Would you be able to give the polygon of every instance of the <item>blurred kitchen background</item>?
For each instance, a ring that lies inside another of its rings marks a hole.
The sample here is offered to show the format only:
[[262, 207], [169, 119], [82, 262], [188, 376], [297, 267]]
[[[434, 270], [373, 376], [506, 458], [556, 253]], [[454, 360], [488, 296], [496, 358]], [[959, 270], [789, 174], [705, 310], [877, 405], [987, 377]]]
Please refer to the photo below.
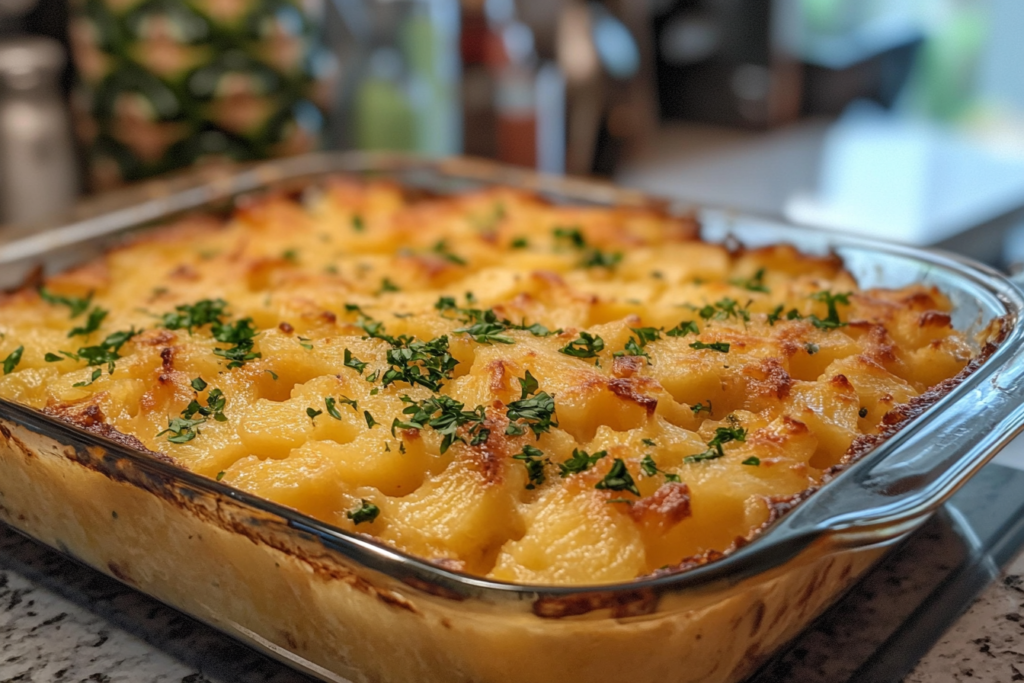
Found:
[[1024, 259], [1024, 1], [1018, 0], [67, 0], [0, 0], [0, 224], [51, 220], [83, 195], [200, 164], [246, 161], [319, 149], [398, 150], [433, 156], [467, 154], [555, 173], [598, 176], [668, 197], [919, 245], [939, 245], [1005, 268]]

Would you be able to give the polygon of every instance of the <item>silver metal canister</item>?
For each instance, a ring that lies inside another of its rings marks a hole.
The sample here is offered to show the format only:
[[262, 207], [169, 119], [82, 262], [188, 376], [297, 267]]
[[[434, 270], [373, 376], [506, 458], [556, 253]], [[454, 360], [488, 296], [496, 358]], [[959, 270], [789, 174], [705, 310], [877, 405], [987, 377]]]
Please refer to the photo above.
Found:
[[77, 169], [69, 118], [57, 86], [57, 78], [65, 64], [64, 50], [56, 40], [40, 37], [20, 37], [0, 41], [0, 225], [32, 223], [57, 215], [71, 207], [78, 194]]

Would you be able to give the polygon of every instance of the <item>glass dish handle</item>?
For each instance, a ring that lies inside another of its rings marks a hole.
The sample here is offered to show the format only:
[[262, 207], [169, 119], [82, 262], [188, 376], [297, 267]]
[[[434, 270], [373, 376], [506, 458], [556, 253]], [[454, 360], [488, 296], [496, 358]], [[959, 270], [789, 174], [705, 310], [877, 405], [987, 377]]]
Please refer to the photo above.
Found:
[[[777, 528], [779, 534], [807, 539], [828, 536], [841, 547], [856, 546], [895, 538], [918, 525], [1024, 428], [1024, 345], [1018, 344], [1000, 349], [1011, 356], [999, 365], [1000, 370], [985, 378], [970, 376], [955, 392], [955, 402], [945, 411], [929, 410], [919, 418], [915, 428], [901, 431], [783, 518]], [[959, 420], [950, 411], [964, 413]]]

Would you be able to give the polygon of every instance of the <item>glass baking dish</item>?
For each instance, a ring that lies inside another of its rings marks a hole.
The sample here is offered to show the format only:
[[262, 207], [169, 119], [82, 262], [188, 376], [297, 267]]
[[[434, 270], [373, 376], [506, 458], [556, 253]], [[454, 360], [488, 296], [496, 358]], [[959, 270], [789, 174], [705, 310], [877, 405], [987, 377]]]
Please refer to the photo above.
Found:
[[[787, 241], [810, 253], [835, 252], [863, 286], [901, 286], [915, 281], [936, 285], [953, 299], [955, 327], [975, 334], [1002, 325], [995, 348], [976, 369], [919, 415], [776, 521], [755, 540], [725, 558], [680, 572], [598, 587], [557, 587], [506, 584], [453, 572], [179, 468], [167, 462], [11, 402], [0, 400], [0, 521], [326, 681], [448, 683], [590, 681], [634, 683], [742, 680], [843, 592], [892, 545], [907, 536], [1023, 427], [1022, 291], [992, 269], [950, 255], [873, 242], [714, 210], [696, 210], [706, 239], [736, 239], [750, 246]], [[323, 154], [272, 162], [238, 170], [210, 169], [125, 190], [84, 209], [69, 223], [45, 232], [19, 235], [0, 245], [0, 287], [10, 288], [38, 276], [38, 267], [61, 269], [95, 256], [132, 232], [189, 211], [223, 211], [239, 195], [271, 189], [299, 191], [334, 173], [389, 178], [413, 188], [443, 193], [501, 184], [535, 191], [556, 202], [655, 207], [674, 214], [695, 210], [593, 181], [546, 177], [485, 162], [455, 159], [434, 162], [399, 156]]]

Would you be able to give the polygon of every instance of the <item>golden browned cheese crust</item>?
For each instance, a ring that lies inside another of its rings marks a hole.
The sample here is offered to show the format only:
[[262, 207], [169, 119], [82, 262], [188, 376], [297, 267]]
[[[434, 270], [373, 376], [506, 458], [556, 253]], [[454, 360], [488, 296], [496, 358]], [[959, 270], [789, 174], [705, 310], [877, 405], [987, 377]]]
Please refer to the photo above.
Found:
[[550, 585], [619, 582], [722, 553], [771, 519], [776, 502], [815, 487], [863, 436], [879, 433], [907, 403], [960, 372], [975, 354], [951, 324], [949, 300], [933, 287], [862, 291], [836, 258], [811, 258], [789, 247], [737, 251], [698, 241], [694, 222], [645, 210], [552, 206], [526, 194], [501, 189], [448, 198], [411, 198], [395, 186], [337, 180], [302, 198], [266, 196], [242, 204], [224, 221], [205, 216], [181, 220], [83, 267], [0, 299], [0, 395], [167, 457], [192, 470], [454, 569], [502, 580]]

